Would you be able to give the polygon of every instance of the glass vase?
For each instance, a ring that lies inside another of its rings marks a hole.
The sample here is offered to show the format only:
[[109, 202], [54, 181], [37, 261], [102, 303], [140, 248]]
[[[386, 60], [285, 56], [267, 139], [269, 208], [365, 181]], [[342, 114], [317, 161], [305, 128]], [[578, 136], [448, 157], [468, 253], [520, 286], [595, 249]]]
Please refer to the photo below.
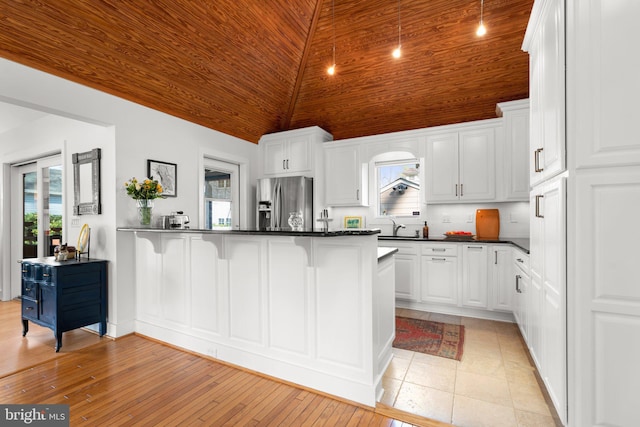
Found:
[[142, 226], [149, 227], [151, 224], [152, 219], [153, 201], [152, 199], [136, 199], [138, 210], [138, 214], [141, 227]]
[[304, 225], [303, 221], [302, 212], [291, 212], [288, 221], [288, 223], [293, 231], [304, 231]]

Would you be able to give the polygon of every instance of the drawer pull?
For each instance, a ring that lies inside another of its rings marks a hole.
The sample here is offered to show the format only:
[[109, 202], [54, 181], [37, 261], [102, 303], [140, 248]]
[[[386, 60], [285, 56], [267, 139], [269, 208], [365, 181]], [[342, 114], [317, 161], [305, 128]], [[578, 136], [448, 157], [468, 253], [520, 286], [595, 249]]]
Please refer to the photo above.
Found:
[[27, 271], [28, 270], [24, 269], [23, 268], [22, 273], [26, 273]]
[[523, 259], [519, 258], [515, 259], [517, 260], [517, 262], [523, 263], [524, 262]]
[[446, 261], [446, 258], [432, 258], [433, 261]]
[[31, 288], [25, 288], [25, 292], [30, 292], [31, 290]]
[[432, 251], [437, 252], [445, 252], [446, 250], [446, 248], [432, 248]]
[[25, 306], [25, 311], [29, 311], [34, 309], [35, 308], [31, 306], [27, 306], [26, 308]]
[[51, 275], [47, 273], [45, 273], [44, 272], [43, 277], [48, 277]]
[[468, 249], [483, 249], [483, 246], [467, 246]]

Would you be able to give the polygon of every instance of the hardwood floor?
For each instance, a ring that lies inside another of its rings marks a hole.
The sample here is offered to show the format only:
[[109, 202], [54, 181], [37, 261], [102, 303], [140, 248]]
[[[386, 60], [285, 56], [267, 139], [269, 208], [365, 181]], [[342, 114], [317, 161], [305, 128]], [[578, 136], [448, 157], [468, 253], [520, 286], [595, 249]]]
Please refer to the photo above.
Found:
[[3, 349], [2, 371], [0, 375], [0, 402], [19, 404], [49, 403], [70, 405], [70, 426], [85, 425], [221, 426], [225, 425], [278, 426], [407, 426], [411, 425], [442, 426], [446, 424], [412, 416], [382, 405], [375, 410], [341, 401], [233, 367], [135, 335], [127, 336], [117, 340], [102, 338], [84, 330], [65, 333], [62, 351], [56, 354], [53, 348], [54, 340], [50, 330], [32, 325], [26, 338], [21, 337], [20, 303], [0, 301], [0, 343]]

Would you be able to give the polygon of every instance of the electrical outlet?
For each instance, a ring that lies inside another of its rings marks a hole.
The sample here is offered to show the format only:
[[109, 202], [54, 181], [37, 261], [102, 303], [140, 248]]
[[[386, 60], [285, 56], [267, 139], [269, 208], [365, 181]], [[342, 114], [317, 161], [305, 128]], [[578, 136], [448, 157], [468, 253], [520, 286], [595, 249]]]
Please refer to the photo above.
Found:
[[473, 214], [469, 214], [467, 218], [467, 223], [473, 223], [474, 219], [473, 218]]
[[442, 220], [443, 223], [451, 223], [451, 219], [450, 216], [446, 215], [443, 215]]
[[515, 215], [512, 213], [510, 213], [510, 222], [512, 223], [516, 223], [518, 222], [517, 219], [516, 215]]

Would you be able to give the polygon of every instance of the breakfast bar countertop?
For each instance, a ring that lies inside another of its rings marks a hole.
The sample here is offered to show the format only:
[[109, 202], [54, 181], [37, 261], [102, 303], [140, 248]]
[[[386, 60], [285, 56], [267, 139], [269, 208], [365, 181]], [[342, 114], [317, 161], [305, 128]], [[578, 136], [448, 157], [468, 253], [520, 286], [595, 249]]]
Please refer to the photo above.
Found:
[[287, 236], [302, 237], [336, 237], [345, 236], [368, 235], [380, 234], [380, 229], [347, 229], [324, 231], [303, 231], [281, 230], [258, 230], [254, 229], [232, 230], [217, 230], [189, 228], [179, 229], [168, 229], [145, 227], [118, 227], [116, 231], [143, 232], [174, 233], [192, 233], [215, 234], [230, 234], [253, 235]]

